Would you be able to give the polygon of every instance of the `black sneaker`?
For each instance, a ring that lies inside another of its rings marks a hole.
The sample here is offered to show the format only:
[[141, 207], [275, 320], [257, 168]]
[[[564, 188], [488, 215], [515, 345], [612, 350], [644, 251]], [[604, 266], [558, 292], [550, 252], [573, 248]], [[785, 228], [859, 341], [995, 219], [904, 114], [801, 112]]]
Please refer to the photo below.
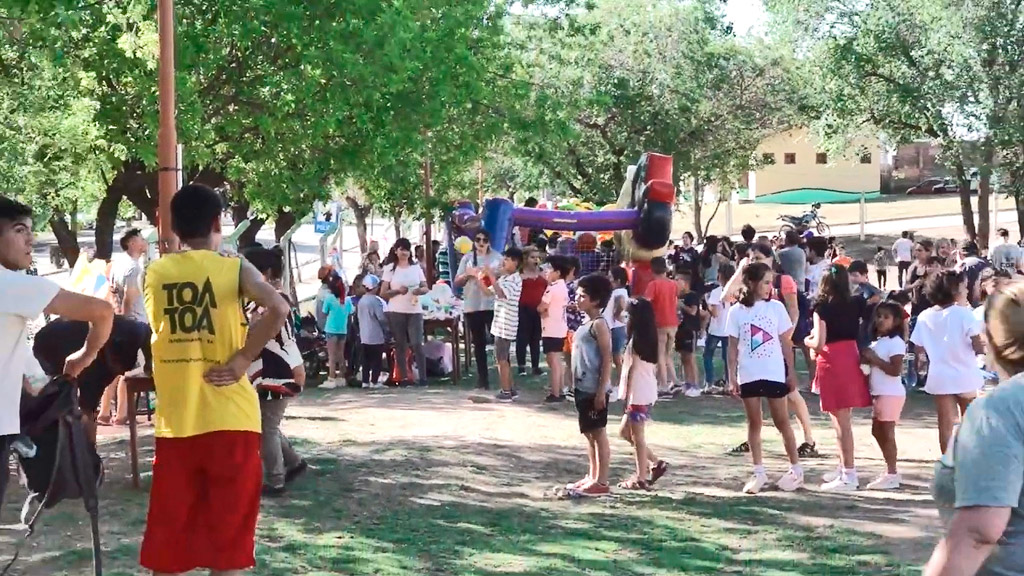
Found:
[[497, 401], [501, 402], [508, 403], [512, 402], [515, 398], [511, 392], [502, 390], [497, 393], [496, 397]]
[[565, 401], [565, 396], [558, 396], [550, 394], [545, 398], [544, 403], [550, 404], [557, 403], [561, 403]]
[[519, 392], [517, 389], [513, 389], [512, 391], [511, 389], [511, 394], [514, 399], [517, 399], [519, 396]]
[[528, 373], [526, 369], [524, 368], [519, 368], [518, 372], [518, 376], [521, 377], [527, 377]]
[[532, 372], [533, 376], [544, 376], [546, 373], [544, 371], [539, 368], [535, 368]]
[[308, 464], [305, 460], [301, 460], [297, 465], [290, 470], [286, 471], [285, 476], [285, 484], [289, 483], [301, 476], [306, 472], [308, 468]]
[[276, 487], [264, 484], [262, 488], [261, 493], [263, 497], [268, 497], [272, 498], [279, 497], [283, 496], [286, 492], [285, 486]]

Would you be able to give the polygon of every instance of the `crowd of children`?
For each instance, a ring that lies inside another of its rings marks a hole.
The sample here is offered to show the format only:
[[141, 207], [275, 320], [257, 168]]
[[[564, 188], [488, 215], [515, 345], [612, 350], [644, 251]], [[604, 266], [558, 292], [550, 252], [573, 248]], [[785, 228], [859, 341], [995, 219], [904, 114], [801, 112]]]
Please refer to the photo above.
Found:
[[[537, 234], [497, 254], [485, 232], [476, 234], [473, 251], [463, 256], [453, 282], [465, 290], [467, 325], [472, 338], [478, 374], [488, 372], [487, 346], [492, 342], [499, 383], [497, 402], [518, 400], [517, 378], [543, 375], [538, 358], [542, 350], [547, 362], [547, 404], [574, 401], [588, 448], [588, 475], [566, 487], [585, 496], [608, 493], [607, 403], [617, 397], [626, 403], [619, 434], [635, 447], [636, 473], [619, 485], [628, 489], [646, 489], [667, 469], [644, 442], [644, 428], [654, 401], [726, 393], [742, 398], [748, 422], [748, 439], [729, 452], [752, 455], [753, 472], [743, 491], [758, 493], [769, 482], [762, 455], [762, 404], [766, 401], [773, 421], [783, 438], [790, 467], [775, 483], [782, 490], [794, 490], [805, 484], [800, 459], [819, 457], [801, 384], [820, 397], [820, 409], [830, 415], [839, 450], [835, 471], [824, 476], [824, 491], [851, 491], [861, 487], [854, 460], [853, 409], [873, 408], [872, 431], [887, 466], [866, 486], [871, 489], [898, 489], [896, 430], [908, 389], [919, 388], [935, 397], [939, 442], [945, 447], [955, 423], [983, 384], [978, 357], [982, 350], [978, 311], [985, 297], [1020, 268], [1021, 250], [1006, 242], [993, 250], [994, 266], [980, 257], [973, 242], [963, 242], [957, 255], [948, 250], [949, 241], [914, 240], [908, 231], [889, 249], [880, 247], [872, 259], [879, 287], [871, 284], [868, 263], [845, 254], [845, 247], [831, 239], [791, 233], [773, 241], [745, 225], [741, 242], [709, 236], [699, 251], [688, 232], [666, 257], [651, 260], [653, 278], [643, 294], [630, 294], [628, 272], [603, 246], [585, 266], [576, 243]], [[423, 384], [422, 315], [415, 317], [415, 298], [426, 292], [426, 280], [405, 239], [399, 239], [383, 263], [368, 258], [348, 297], [338, 275], [328, 273], [316, 308], [331, 343], [327, 387], [336, 386], [340, 375], [361, 367], [363, 388], [382, 387], [384, 359], [389, 342], [403, 359], [411, 349], [420, 373], [415, 381], [404, 361], [394, 368], [399, 383]], [[886, 292], [887, 268], [896, 261], [901, 288]], [[809, 377], [801, 383], [795, 352], [800, 351]], [[799, 444], [789, 414], [796, 414], [804, 440]], [[477, 387], [488, 389], [487, 375], [481, 375]]]

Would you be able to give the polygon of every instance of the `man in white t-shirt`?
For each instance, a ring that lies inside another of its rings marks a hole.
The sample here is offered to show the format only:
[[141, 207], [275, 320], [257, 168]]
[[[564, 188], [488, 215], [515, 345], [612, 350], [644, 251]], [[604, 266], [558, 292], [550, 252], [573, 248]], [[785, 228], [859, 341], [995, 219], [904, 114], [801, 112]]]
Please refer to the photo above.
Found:
[[1012, 275], [1016, 275], [1021, 268], [1022, 252], [1019, 246], [1009, 241], [1009, 231], [1003, 227], [997, 230], [998, 242], [996, 246], [992, 248], [989, 255], [989, 259], [993, 266], [998, 269], [1005, 270]]
[[90, 321], [90, 331], [84, 347], [66, 358], [64, 370], [65, 375], [76, 377], [93, 362], [110, 335], [113, 317], [112, 307], [104, 300], [65, 291], [52, 281], [23, 273], [32, 265], [33, 240], [31, 208], [0, 195], [0, 312], [0, 467], [0, 495], [6, 487], [8, 472], [7, 464], [12, 440], [20, 433], [20, 401], [22, 389], [29, 388], [28, 378], [37, 379], [45, 377], [28, 344], [28, 322], [37, 318], [44, 313], [61, 316], [66, 319]]
[[910, 231], [903, 231], [900, 238], [895, 241], [892, 247], [892, 254], [897, 263], [898, 284], [902, 289], [905, 275], [913, 259], [913, 247], [914, 243], [910, 236]]

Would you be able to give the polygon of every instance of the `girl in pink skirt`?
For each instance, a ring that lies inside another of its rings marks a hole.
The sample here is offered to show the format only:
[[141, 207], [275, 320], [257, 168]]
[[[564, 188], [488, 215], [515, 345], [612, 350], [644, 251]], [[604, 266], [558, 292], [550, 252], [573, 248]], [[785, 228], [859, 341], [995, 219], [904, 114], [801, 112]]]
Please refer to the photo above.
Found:
[[820, 395], [821, 410], [830, 414], [840, 449], [839, 467], [835, 473], [827, 474], [821, 487], [823, 491], [853, 491], [858, 489], [859, 484], [854, 463], [854, 442], [852, 433], [851, 408], [871, 407], [872, 403], [866, 378], [860, 368], [860, 355], [856, 341], [861, 321], [865, 313], [866, 303], [863, 298], [852, 296], [847, 269], [840, 264], [832, 264], [822, 278], [818, 295], [813, 311], [813, 331], [805, 340], [806, 345], [815, 352], [817, 358], [814, 385], [814, 391]]

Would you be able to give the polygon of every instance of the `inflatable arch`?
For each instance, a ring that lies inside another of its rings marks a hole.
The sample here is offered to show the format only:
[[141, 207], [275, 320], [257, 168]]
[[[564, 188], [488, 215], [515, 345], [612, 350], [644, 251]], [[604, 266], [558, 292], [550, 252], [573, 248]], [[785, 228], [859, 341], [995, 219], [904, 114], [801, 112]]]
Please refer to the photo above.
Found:
[[643, 294], [651, 279], [650, 260], [658, 256], [664, 256], [671, 231], [675, 191], [672, 182], [672, 157], [655, 153], [644, 153], [635, 167], [630, 165], [614, 210], [570, 211], [517, 207], [508, 199], [495, 198], [485, 201], [480, 216], [476, 214], [471, 203], [467, 201], [457, 203], [447, 222], [449, 262], [453, 277], [461, 255], [455, 248], [456, 241], [463, 237], [471, 237], [482, 228], [490, 234], [493, 249], [503, 251], [516, 227], [573, 232], [616, 232], [616, 243], [623, 258], [629, 260], [633, 266], [632, 284], [633, 294]]

